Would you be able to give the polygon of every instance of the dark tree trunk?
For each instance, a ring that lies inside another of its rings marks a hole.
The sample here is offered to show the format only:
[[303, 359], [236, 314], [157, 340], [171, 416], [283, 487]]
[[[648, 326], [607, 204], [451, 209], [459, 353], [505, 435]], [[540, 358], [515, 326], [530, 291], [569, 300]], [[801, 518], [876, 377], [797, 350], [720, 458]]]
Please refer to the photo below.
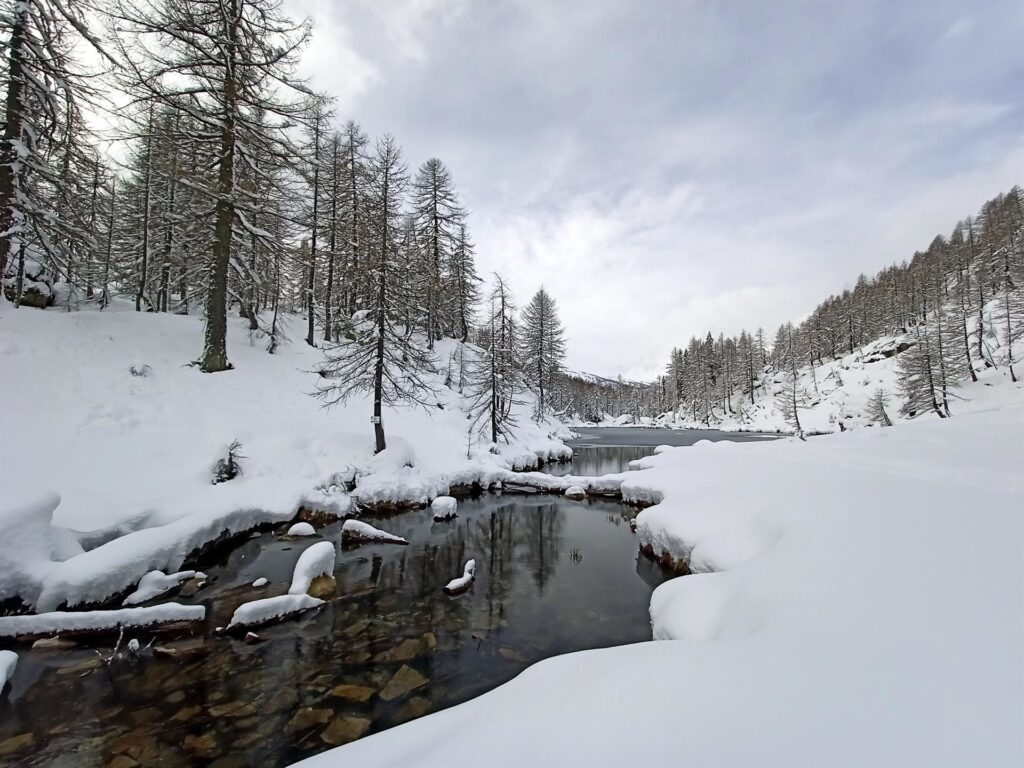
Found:
[[216, 221], [214, 243], [206, 301], [206, 326], [204, 350], [200, 368], [205, 372], [217, 372], [231, 369], [226, 349], [227, 301], [227, 286], [234, 214], [234, 167], [236, 144], [236, 121], [237, 99], [235, 78], [237, 49], [238, 0], [232, 0], [230, 7], [231, 16], [226, 25], [228, 65], [225, 69], [223, 101], [224, 122], [221, 134], [220, 164], [218, 174], [218, 194], [215, 210]]
[[[8, 84], [5, 107], [5, 124], [2, 147], [0, 147], [0, 232], [10, 232], [15, 223], [16, 187], [15, 166], [17, 158], [17, 142], [21, 139], [24, 119], [22, 97], [24, 82], [23, 48], [25, 43], [29, 4], [25, 2], [14, 15], [9, 42]], [[0, 277], [4, 276], [10, 251], [11, 236], [0, 236]]]

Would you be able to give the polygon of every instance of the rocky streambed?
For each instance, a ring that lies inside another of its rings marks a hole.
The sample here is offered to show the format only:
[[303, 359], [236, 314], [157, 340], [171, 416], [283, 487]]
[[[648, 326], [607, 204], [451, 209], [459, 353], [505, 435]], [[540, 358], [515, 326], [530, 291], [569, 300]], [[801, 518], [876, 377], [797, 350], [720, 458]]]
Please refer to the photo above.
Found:
[[[560, 653], [651, 639], [647, 611], [651, 590], [669, 575], [640, 553], [628, 522], [636, 511], [611, 500], [575, 502], [555, 496], [486, 495], [460, 503], [456, 520], [436, 523], [423, 509], [401, 512], [379, 524], [410, 542], [409, 546], [374, 544], [340, 547], [340, 523], [320, 527], [314, 537], [291, 538], [264, 531], [219, 552], [203, 567], [209, 577], [201, 590], [190, 584], [176, 600], [207, 606], [205, 625], [192, 637], [151, 637], [140, 631], [140, 653], [106, 664], [112, 644], [39, 647], [22, 652], [16, 685], [0, 703], [0, 764], [102, 766], [168, 765], [279, 766], [469, 699], [503, 683], [534, 662]], [[258, 630], [259, 640], [216, 634], [242, 602], [286, 593], [298, 554], [322, 538], [338, 544], [334, 595], [318, 612]], [[472, 558], [477, 559], [476, 581], [467, 593], [450, 598], [440, 590]]]

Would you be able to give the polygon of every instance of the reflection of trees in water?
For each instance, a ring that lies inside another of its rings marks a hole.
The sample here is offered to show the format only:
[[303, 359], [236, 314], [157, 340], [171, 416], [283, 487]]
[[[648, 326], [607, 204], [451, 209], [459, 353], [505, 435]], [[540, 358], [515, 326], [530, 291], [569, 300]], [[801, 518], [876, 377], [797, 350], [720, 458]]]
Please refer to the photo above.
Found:
[[564, 514], [557, 505], [552, 504], [537, 507], [525, 515], [524, 527], [526, 528], [527, 562], [539, 593], [543, 593], [549, 580], [557, 569], [562, 543], [562, 536], [564, 528]]

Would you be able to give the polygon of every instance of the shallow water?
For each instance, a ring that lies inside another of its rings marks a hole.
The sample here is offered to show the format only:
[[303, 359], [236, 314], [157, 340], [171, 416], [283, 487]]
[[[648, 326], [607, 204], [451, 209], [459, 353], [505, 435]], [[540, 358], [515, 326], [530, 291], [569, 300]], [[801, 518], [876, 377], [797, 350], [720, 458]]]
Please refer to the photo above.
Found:
[[[0, 703], [0, 765], [104, 766], [123, 754], [122, 765], [210, 765], [281, 766], [348, 740], [469, 699], [510, 679], [532, 663], [559, 653], [650, 640], [648, 607], [651, 590], [668, 577], [640, 554], [628, 523], [633, 511], [617, 502], [571, 502], [555, 496], [489, 496], [461, 502], [456, 522], [432, 523], [428, 510], [405, 512], [375, 524], [410, 540], [410, 547], [380, 544], [338, 549], [336, 598], [318, 613], [257, 631], [265, 641], [255, 645], [213, 634], [243, 601], [284, 593], [299, 552], [322, 537], [338, 542], [340, 524], [324, 528], [321, 536], [291, 540], [270, 533], [258, 535], [236, 548], [220, 563], [206, 569], [212, 584], [184, 601], [208, 604], [208, 618], [201, 642], [185, 641], [177, 658], [157, 657], [149, 649], [139, 659], [117, 662], [108, 673], [95, 651], [110, 654], [110, 645], [71, 651], [23, 651], [15, 688]], [[440, 591], [471, 556], [477, 560], [477, 578], [470, 592], [452, 599]], [[260, 576], [271, 580], [263, 589], [249, 586]], [[155, 646], [177, 645], [159, 637]]]
[[545, 466], [544, 471], [553, 475], [597, 476], [628, 471], [630, 462], [653, 454], [655, 447], [660, 445], [689, 446], [702, 440], [743, 442], [775, 439], [772, 434], [727, 432], [718, 430], [676, 429], [631, 427], [576, 427], [575, 431], [580, 437], [565, 443], [575, 451], [571, 462]]

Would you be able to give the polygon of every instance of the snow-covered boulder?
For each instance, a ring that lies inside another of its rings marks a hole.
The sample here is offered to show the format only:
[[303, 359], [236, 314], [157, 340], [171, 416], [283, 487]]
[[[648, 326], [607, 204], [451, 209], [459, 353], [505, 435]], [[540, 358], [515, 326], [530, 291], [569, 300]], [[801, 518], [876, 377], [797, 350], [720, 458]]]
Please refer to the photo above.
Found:
[[574, 485], [565, 490], [564, 494], [566, 498], [574, 500], [582, 500], [586, 498], [586, 489], [582, 486], [578, 485]]
[[439, 496], [432, 501], [431, 506], [433, 514], [434, 521], [444, 521], [452, 519], [457, 516], [457, 500], [450, 496]]
[[399, 537], [360, 521], [354, 520], [346, 520], [342, 528], [342, 543], [368, 543], [375, 542], [407, 545], [409, 543], [406, 539]]
[[53, 514], [62, 498], [55, 493], [46, 493], [33, 498], [24, 498], [9, 505], [0, 506], [0, 529], [5, 533], [0, 539], [0, 599], [18, 596], [29, 605], [34, 605], [40, 592], [43, 579], [59, 563], [84, 551], [70, 530], [52, 525]]
[[17, 665], [18, 659], [17, 653], [7, 650], [2, 650], [0, 653], [0, 691], [4, 688], [13, 675]]
[[335, 545], [327, 540], [312, 545], [302, 552], [294, 568], [292, 581], [288, 594], [293, 595], [302, 595], [307, 594], [315, 579], [325, 576], [333, 578], [336, 558], [336, 552]]
[[167, 574], [159, 570], [154, 570], [145, 574], [140, 581], [136, 590], [124, 599], [123, 605], [127, 606], [140, 604], [161, 595], [178, 587], [182, 582], [193, 578], [197, 575], [194, 569]]
[[288, 536], [295, 537], [314, 536], [316, 532], [313, 526], [307, 522], [299, 522], [292, 525], [288, 530], [286, 534]]
[[[53, 278], [43, 265], [33, 259], [26, 259], [21, 288], [21, 306], [44, 308], [54, 303], [54, 289]], [[11, 302], [15, 301], [17, 292], [17, 276], [9, 273], [3, 281], [4, 294]]]
[[452, 595], [459, 594], [469, 589], [475, 577], [475, 570], [476, 566], [475, 559], [470, 559], [465, 565], [463, 575], [448, 582], [442, 590], [447, 594]]
[[232, 631], [256, 627], [289, 618], [303, 612], [321, 607], [326, 601], [305, 594], [287, 594], [244, 603], [236, 609], [226, 630]]

